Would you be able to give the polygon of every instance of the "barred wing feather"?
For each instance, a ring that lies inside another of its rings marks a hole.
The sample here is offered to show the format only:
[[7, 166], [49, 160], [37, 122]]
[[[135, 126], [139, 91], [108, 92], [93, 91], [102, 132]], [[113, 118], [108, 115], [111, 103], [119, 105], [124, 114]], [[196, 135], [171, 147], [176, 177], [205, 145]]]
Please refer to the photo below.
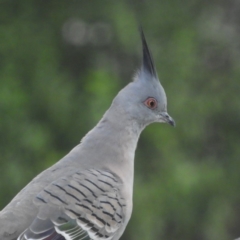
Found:
[[70, 176], [60, 178], [52, 183], [48, 186], [36, 196], [35, 203], [39, 205], [40, 212], [28, 229], [19, 236], [18, 240], [91, 240], [111, 240], [123, 224], [125, 212], [125, 200], [120, 195], [120, 190], [121, 184], [117, 178], [110, 172], [91, 169], [90, 170], [78, 171]]

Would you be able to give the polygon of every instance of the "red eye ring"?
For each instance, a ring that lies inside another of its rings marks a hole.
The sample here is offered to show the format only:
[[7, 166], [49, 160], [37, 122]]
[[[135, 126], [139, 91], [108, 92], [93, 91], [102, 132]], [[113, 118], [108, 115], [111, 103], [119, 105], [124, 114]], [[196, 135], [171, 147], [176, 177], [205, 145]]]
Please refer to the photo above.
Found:
[[144, 103], [147, 107], [151, 109], [155, 109], [157, 106], [157, 102], [155, 98], [150, 97], [148, 98], [144, 101]]

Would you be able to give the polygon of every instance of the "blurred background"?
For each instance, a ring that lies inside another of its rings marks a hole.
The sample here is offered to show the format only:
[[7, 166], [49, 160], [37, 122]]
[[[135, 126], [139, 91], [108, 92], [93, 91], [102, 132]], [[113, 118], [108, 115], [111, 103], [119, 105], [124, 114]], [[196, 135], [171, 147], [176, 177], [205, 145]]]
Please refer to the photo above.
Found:
[[233, 239], [240, 236], [240, 99], [240, 0], [147, 0], [118, 1], [102, 0], [67, 0], [26, 0], [22, 1], [10, 0], [0, 0], [0, 180], [0, 208], [4, 207], [33, 177], [56, 162], [78, 144], [80, 140], [99, 120], [118, 91], [129, 82], [141, 63], [141, 43], [137, 28], [136, 18], [141, 21], [158, 71], [159, 77], [168, 97], [168, 111], [178, 124], [176, 128], [161, 124], [153, 124], [142, 133], [136, 153], [135, 168], [134, 208], [132, 218], [121, 240], [176, 240], [220, 240]]

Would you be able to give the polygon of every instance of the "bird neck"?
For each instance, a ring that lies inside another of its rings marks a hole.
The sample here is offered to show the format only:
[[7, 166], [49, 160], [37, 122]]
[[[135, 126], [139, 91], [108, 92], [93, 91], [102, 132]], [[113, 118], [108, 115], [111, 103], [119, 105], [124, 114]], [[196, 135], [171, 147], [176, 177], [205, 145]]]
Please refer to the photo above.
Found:
[[93, 145], [97, 148], [101, 148], [107, 146], [108, 151], [115, 151], [120, 149], [122, 155], [125, 151], [134, 152], [135, 151], [140, 134], [143, 128], [138, 125], [136, 121], [130, 119], [126, 116], [119, 114], [112, 114], [107, 111], [98, 124], [83, 138], [82, 143], [84, 145]]
[[110, 108], [104, 115], [100, 121], [82, 140], [81, 144], [81, 148], [84, 153], [88, 155], [90, 154], [89, 159], [93, 160], [95, 165], [99, 162], [104, 161], [111, 170], [112, 166], [115, 169], [121, 166], [121, 169], [128, 171], [127, 169], [133, 171], [134, 156], [137, 144], [140, 134], [144, 127], [141, 126], [120, 109], [112, 109]]

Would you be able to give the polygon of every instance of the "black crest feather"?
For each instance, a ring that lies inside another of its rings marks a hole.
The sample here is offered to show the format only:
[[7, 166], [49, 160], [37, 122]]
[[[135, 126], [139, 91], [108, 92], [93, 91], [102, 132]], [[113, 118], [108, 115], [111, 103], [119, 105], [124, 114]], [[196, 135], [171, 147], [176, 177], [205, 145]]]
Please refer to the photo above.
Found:
[[147, 71], [151, 75], [155, 77], [157, 77], [157, 73], [155, 68], [151, 53], [148, 47], [144, 33], [142, 28], [140, 25], [139, 29], [141, 37], [142, 42], [143, 56], [143, 61], [142, 66], [143, 70]]

